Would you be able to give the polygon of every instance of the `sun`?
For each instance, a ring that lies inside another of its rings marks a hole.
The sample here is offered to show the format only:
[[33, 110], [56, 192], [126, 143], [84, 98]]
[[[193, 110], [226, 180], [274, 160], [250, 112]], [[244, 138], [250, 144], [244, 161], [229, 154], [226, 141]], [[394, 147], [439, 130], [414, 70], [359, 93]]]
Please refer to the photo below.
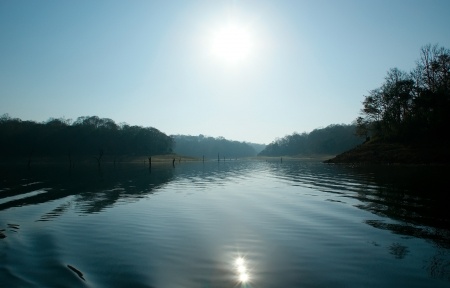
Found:
[[237, 64], [247, 59], [252, 52], [253, 46], [253, 39], [248, 27], [245, 26], [236, 22], [231, 22], [213, 31], [211, 42], [211, 53], [219, 60], [228, 64]]

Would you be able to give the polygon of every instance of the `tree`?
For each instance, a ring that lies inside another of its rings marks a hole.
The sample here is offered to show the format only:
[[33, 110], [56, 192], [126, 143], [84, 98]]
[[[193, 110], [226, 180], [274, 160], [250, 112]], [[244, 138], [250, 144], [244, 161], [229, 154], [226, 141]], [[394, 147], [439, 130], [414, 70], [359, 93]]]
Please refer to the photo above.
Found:
[[383, 138], [408, 139], [426, 137], [436, 138], [449, 125], [450, 115], [450, 54], [449, 50], [442, 47], [427, 45], [421, 49], [420, 58], [414, 70], [409, 73], [403, 72], [396, 68], [390, 69], [385, 77], [385, 81], [380, 87], [373, 90], [365, 97], [361, 111], [361, 116], [356, 119], [357, 133], [362, 134], [371, 134]]

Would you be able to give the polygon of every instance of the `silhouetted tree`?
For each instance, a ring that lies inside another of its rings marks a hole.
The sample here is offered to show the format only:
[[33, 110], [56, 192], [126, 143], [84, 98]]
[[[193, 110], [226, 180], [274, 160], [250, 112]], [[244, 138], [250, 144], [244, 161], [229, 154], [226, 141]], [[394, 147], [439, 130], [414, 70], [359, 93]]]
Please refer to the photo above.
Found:
[[380, 87], [373, 90], [364, 99], [360, 117], [356, 118], [357, 134], [371, 134], [377, 137], [382, 138], [402, 140], [423, 139], [435, 140], [440, 138], [440, 134], [448, 127], [450, 120], [450, 50], [442, 47], [427, 45], [421, 49], [420, 57], [414, 70], [409, 73], [403, 72], [396, 68], [390, 69], [385, 77], [385, 81]]

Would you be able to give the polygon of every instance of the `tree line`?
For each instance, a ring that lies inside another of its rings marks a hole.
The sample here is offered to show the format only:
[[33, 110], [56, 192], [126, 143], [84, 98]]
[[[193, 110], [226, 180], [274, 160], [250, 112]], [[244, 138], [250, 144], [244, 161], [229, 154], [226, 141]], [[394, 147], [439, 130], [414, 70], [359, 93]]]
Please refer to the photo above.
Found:
[[334, 124], [323, 128], [316, 129], [309, 133], [305, 132], [301, 134], [295, 133], [276, 140], [266, 146], [266, 148], [257, 155], [261, 156], [289, 156], [313, 154], [338, 154], [350, 149], [362, 143], [361, 137], [357, 136], [355, 132], [356, 125]]
[[450, 50], [443, 47], [429, 45], [423, 46], [420, 52], [420, 57], [412, 71], [406, 72], [393, 68], [388, 71], [383, 84], [379, 87], [370, 91], [364, 99], [360, 117], [356, 118], [357, 134], [364, 136], [369, 136], [381, 139], [409, 142], [439, 142], [443, 140], [444, 133], [449, 126], [450, 114]]
[[70, 158], [74, 156], [94, 156], [99, 161], [103, 155], [118, 156], [147, 156], [171, 153], [173, 146], [173, 139], [169, 136], [152, 127], [131, 126], [125, 123], [117, 124], [111, 119], [94, 116], [87, 116], [79, 117], [74, 121], [62, 118], [51, 118], [45, 122], [23, 121], [17, 118], [12, 118], [7, 114], [0, 116], [0, 135], [2, 140], [0, 144], [0, 155], [7, 157], [24, 156], [28, 157], [41, 156], [66, 156]]
[[178, 154], [196, 157], [216, 158], [219, 157], [232, 158], [256, 156], [258, 148], [262, 149], [261, 145], [243, 142], [228, 140], [223, 137], [217, 137], [217, 138], [205, 136], [201, 134], [197, 136], [185, 135], [172, 135], [175, 142], [174, 148], [174, 152]]

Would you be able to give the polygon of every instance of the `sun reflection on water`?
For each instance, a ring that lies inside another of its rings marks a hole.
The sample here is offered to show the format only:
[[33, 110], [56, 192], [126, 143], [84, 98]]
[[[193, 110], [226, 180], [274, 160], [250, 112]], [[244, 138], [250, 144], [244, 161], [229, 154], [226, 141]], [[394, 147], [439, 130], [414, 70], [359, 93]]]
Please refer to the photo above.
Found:
[[238, 277], [238, 281], [243, 284], [247, 283], [250, 279], [250, 277], [248, 273], [248, 270], [246, 265], [245, 260], [243, 257], [238, 257], [235, 261], [235, 266], [237, 273]]

